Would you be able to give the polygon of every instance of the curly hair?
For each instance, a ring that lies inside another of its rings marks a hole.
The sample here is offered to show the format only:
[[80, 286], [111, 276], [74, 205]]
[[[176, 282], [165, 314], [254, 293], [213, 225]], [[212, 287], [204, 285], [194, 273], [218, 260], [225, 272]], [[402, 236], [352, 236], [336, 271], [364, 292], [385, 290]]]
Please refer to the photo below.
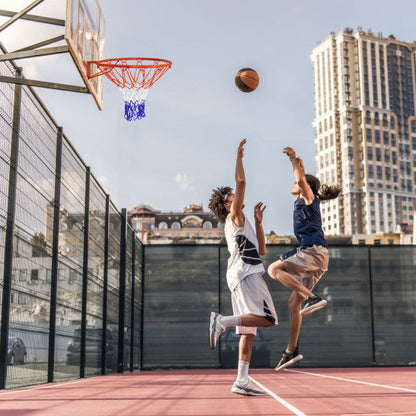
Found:
[[306, 180], [314, 194], [318, 196], [320, 200], [324, 201], [337, 198], [343, 189], [337, 185], [331, 185], [321, 184], [318, 178], [309, 174], [305, 175]]
[[232, 192], [232, 188], [226, 186], [224, 187], [219, 187], [213, 190], [208, 206], [213, 213], [219, 220], [222, 223], [224, 223], [228, 214], [227, 210], [224, 206], [225, 201], [225, 197]]

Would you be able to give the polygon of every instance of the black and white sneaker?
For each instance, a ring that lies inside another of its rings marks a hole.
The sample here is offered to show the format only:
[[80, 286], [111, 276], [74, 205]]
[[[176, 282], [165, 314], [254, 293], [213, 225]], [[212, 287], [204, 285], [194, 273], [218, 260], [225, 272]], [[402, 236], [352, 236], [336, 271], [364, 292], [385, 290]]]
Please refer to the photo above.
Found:
[[213, 349], [215, 348], [217, 341], [222, 332], [226, 329], [225, 328], [219, 321], [219, 317], [220, 318], [223, 316], [219, 314], [214, 312], [211, 312], [210, 318], [209, 335], [209, 340], [210, 348]]
[[262, 390], [257, 387], [250, 381], [246, 384], [244, 385], [239, 385], [236, 380], [231, 389], [231, 392], [238, 394], [249, 396], [261, 396], [266, 395], [266, 392]]
[[312, 296], [310, 296], [306, 299], [303, 307], [300, 312], [300, 315], [304, 316], [309, 314], [315, 311], [323, 308], [327, 305], [327, 301], [323, 299], [316, 295]]
[[298, 347], [296, 347], [296, 348], [292, 353], [288, 353], [284, 351], [281, 359], [278, 364], [275, 368], [276, 371], [278, 371], [288, 367], [303, 359], [303, 357], [298, 351]]

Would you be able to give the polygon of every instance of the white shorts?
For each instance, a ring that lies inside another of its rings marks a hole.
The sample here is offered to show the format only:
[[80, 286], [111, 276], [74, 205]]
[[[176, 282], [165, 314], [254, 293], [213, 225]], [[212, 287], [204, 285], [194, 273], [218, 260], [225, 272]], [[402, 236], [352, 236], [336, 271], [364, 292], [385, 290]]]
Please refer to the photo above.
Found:
[[[278, 319], [271, 296], [266, 283], [262, 275], [264, 273], [256, 273], [248, 276], [243, 279], [232, 292], [231, 296], [233, 312], [234, 315], [239, 316], [249, 314], [260, 316], [264, 316], [275, 325], [278, 325]], [[236, 334], [251, 334], [255, 335], [257, 332], [257, 327], [236, 326]]]

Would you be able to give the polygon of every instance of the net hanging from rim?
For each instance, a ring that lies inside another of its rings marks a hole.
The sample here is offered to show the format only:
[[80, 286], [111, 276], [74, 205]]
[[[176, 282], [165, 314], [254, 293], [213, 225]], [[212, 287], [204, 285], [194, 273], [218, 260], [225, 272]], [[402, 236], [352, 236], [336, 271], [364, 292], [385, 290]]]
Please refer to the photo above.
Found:
[[[140, 119], [145, 117], [145, 100], [151, 86], [163, 76], [172, 65], [172, 61], [156, 58], [116, 58], [97, 61], [88, 61], [88, 77], [93, 78], [99, 76], [104, 75], [119, 87], [122, 93], [125, 104], [125, 112], [124, 117], [129, 121]], [[96, 72], [91, 74], [92, 65], [96, 67]]]

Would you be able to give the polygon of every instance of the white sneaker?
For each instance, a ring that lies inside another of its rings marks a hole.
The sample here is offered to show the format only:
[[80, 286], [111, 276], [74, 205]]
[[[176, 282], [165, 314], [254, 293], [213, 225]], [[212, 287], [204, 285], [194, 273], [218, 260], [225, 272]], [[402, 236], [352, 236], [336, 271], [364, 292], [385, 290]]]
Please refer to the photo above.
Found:
[[213, 349], [215, 348], [217, 341], [222, 332], [226, 329], [225, 328], [219, 321], [219, 319], [223, 316], [219, 314], [214, 312], [211, 312], [210, 319], [209, 334], [209, 338], [210, 348]]
[[313, 312], [323, 308], [327, 305], [327, 301], [323, 299], [316, 295], [312, 296], [310, 296], [305, 300], [304, 305], [301, 311], [300, 310], [300, 315], [301, 315], [305, 316], [310, 314]]
[[233, 385], [231, 389], [231, 392], [238, 394], [249, 396], [261, 396], [266, 395], [266, 392], [260, 389], [256, 386], [250, 380], [247, 384], [243, 385], [239, 385], [236, 380]]

